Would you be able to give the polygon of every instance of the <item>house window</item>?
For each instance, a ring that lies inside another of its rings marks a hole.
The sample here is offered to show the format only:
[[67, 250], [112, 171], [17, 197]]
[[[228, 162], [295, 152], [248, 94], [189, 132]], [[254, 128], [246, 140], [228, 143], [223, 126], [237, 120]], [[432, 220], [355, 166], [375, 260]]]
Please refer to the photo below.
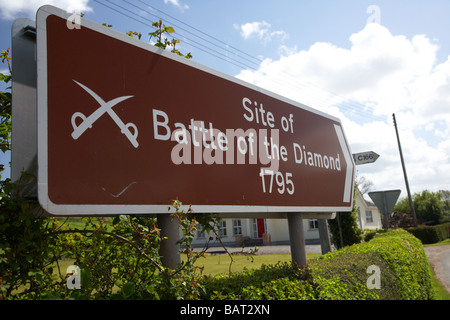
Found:
[[253, 238], [256, 238], [254, 239], [258, 238], [258, 232], [257, 219], [253, 219], [253, 224], [252, 222], [253, 228]]
[[318, 228], [318, 220], [316, 219], [309, 219], [309, 230], [317, 230]]
[[366, 214], [366, 222], [368, 223], [372, 223], [373, 221], [372, 211], [369, 210], [365, 212]]
[[242, 227], [241, 220], [239, 219], [234, 219], [232, 223], [233, 223], [233, 234], [234, 236], [238, 235], [242, 235]]
[[219, 236], [224, 237], [228, 236], [227, 235], [226, 221], [222, 220], [219, 223], [219, 231], [218, 229]]

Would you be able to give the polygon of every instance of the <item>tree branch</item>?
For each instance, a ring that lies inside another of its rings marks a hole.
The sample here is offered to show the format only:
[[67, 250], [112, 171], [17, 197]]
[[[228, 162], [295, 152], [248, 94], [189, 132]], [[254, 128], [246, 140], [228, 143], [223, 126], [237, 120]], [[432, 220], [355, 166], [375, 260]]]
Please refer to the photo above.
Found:
[[161, 272], [163, 272], [163, 269], [159, 263], [147, 255], [138, 245], [131, 241], [121, 236], [111, 232], [100, 230], [60, 230], [62, 231], [58, 231], [51, 233], [54, 234], [79, 233], [83, 234], [92, 233], [98, 233], [107, 235], [127, 243], [137, 250], [140, 254], [148, 260]]

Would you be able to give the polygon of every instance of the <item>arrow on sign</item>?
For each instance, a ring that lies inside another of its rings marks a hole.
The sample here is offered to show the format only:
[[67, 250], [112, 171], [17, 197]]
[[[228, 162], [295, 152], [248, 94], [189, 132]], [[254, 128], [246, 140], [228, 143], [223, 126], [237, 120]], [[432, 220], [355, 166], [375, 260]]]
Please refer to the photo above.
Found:
[[350, 202], [351, 194], [351, 192], [353, 192], [352, 186], [353, 172], [354, 167], [349, 150], [346, 145], [345, 138], [341, 127], [337, 125], [334, 125], [336, 132], [342, 151], [344, 155], [344, 158], [347, 164], [346, 173], [345, 177], [343, 202]]
[[368, 152], [356, 153], [358, 154], [353, 154], [353, 158], [355, 162], [355, 165], [359, 165], [363, 164], [372, 163], [376, 161], [379, 157], [380, 156], [376, 153], [372, 151], [366, 151]]

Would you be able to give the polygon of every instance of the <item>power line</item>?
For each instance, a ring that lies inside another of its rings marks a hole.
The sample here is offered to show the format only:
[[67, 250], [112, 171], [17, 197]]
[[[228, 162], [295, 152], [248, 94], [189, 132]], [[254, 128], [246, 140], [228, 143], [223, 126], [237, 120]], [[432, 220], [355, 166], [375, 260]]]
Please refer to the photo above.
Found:
[[[308, 81], [302, 80], [288, 72], [283, 70], [280, 75], [270, 75], [261, 69], [262, 60], [251, 55], [224, 42], [216, 37], [210, 35], [168, 14], [141, 0], [138, 1], [149, 8], [162, 14], [195, 31], [193, 32], [188, 30], [168, 19], [164, 19], [164, 21], [176, 28], [185, 32], [190, 35], [189, 38], [177, 31], [174, 33], [178, 36], [171, 35], [177, 40], [181, 40], [186, 45], [204, 52], [216, 58], [242, 69], [250, 70], [268, 76], [269, 81], [273, 83], [277, 83], [284, 88], [292, 88], [292, 90], [297, 90], [301, 87], [304, 96], [312, 97], [313, 100], [334, 106], [341, 110], [353, 115], [368, 119], [385, 122], [386, 119], [368, 112], [366, 106], [358, 102], [344, 98], [338, 94], [322, 88]], [[103, 0], [111, 5], [95, 0], [94, 1], [139, 23], [153, 28], [149, 19], [141, 16], [122, 6], [107, 0]], [[122, 1], [151, 16], [161, 19], [161, 17], [156, 15], [147, 9], [138, 6], [126, 0]], [[216, 47], [233, 55], [224, 57], [223, 53], [212, 48], [210, 46]], [[311, 95], [315, 89], [319, 91], [319, 95]], [[206, 43], [201, 43], [197, 40], [192, 39], [190, 36], [197, 38]], [[229, 49], [239, 52], [240, 54], [233, 52]], [[116, 8], [109, 6], [114, 5]]]
[[[223, 54], [215, 49], [213, 49], [208, 47], [202, 44], [197, 41], [185, 36], [178, 31], [174, 32], [181, 37], [185, 38], [184, 43], [196, 48], [202, 50], [200, 46], [204, 47], [212, 52], [212, 55], [218, 58]], [[223, 50], [224, 47], [204, 38], [204, 37], [199, 36], [188, 30], [165, 18], [165, 22], [166, 22], [174, 27], [178, 30], [181, 30], [213, 46]], [[197, 32], [201, 33], [208, 36], [207, 34], [203, 32], [198, 29], [191, 26], [157, 9], [142, 1], [140, 2], [172, 18], [193, 29]], [[137, 6], [134, 4], [126, 0], [122, 1], [126, 3], [139, 10], [155, 17], [159, 19], [160, 17], [147, 10]], [[235, 63], [239, 63], [235, 66], [241, 67], [252, 68], [252, 67], [248, 65], [233, 58], [230, 59]], [[246, 61], [255, 64], [255, 62], [250, 60], [235, 53], [231, 53]], [[117, 4], [113, 4], [131, 13], [137, 15], [127, 9]], [[219, 39], [209, 36], [217, 41]], [[138, 16], [141, 18], [150, 21], [148, 19]], [[110, 3], [110, 0], [104, 0]], [[226, 46], [226, 43], [222, 42], [225, 46]], [[175, 37], [175, 39], [180, 40]], [[250, 57], [250, 55], [246, 55]]]
[[199, 33], [200, 33], [220, 43], [228, 48], [230, 48], [242, 54], [259, 63], [263, 62], [264, 61], [259, 58], [255, 57], [219, 39], [213, 36], [206, 33], [201, 30], [190, 25], [166, 13], [160, 10], [141, 0], [137, 0], [140, 2], [157, 11], [185, 25]]
[[[259, 58], [251, 56], [251, 55], [239, 49], [234, 47], [219, 39], [206, 33], [201, 30], [190, 25], [176, 18], [161, 10], [156, 8], [142, 0], [138, 0], [138, 1], [154, 10], [159, 12], [172, 19], [196, 31], [197, 32], [218, 42], [251, 58], [258, 62], [258, 68], [263, 61], [263, 60]], [[321, 90], [332, 96], [341, 100], [345, 100], [341, 96], [335, 93], [328, 90], [325, 90], [312, 83], [303, 80], [308, 85]], [[347, 100], [346, 99], [347, 103], [351, 103], [355, 108], [347, 107], [348, 110], [361, 114], [360, 107], [362, 106], [360, 103]], [[296, 77], [285, 71], [281, 71], [286, 75], [290, 77], [297, 82], [300, 80]], [[378, 120], [383, 121], [386, 119], [372, 115], [374, 117]], [[258, 69], [251, 68], [252, 70], [259, 71]], [[207, 42], [216, 45], [209, 41]], [[128, 1], [124, 0], [125, 2], [129, 3]], [[195, 34], [189, 33], [195, 36]], [[306, 86], [301, 84], [299, 85]], [[237, 56], [241, 57], [240, 55]], [[249, 61], [248, 59], [245, 60]]]
[[[140, 16], [126, 8], [122, 6], [112, 2], [108, 0], [105, 0], [109, 5], [106, 4], [97, 0], [93, 0], [96, 2], [110, 9], [131, 19], [137, 22], [141, 23], [145, 25], [154, 28], [151, 24], [152, 21], [144, 17]], [[223, 60], [222, 53], [216, 50], [202, 44], [195, 40], [189, 38], [176, 31], [177, 36], [172, 35], [173, 38], [177, 40], [183, 40], [184, 44], [205, 52], [219, 59]], [[240, 68], [253, 68], [246, 64], [231, 57], [227, 57], [226, 61]], [[132, 4], [125, 0], [122, 0], [125, 2], [132, 5], [132, 6], [149, 14], [159, 19], [159, 17], [148, 11], [138, 7]], [[147, 22], [140, 21], [133, 17], [128, 14], [124, 13], [124, 11], [129, 13]], [[170, 21], [166, 21], [173, 26], [180, 29], [185, 30], [174, 24]], [[111, 7], [110, 4], [115, 6], [121, 9], [121, 10]], [[187, 32], [189, 33], [195, 36], [195, 35], [188, 31]], [[207, 42], [212, 44], [211, 42], [206, 40]]]

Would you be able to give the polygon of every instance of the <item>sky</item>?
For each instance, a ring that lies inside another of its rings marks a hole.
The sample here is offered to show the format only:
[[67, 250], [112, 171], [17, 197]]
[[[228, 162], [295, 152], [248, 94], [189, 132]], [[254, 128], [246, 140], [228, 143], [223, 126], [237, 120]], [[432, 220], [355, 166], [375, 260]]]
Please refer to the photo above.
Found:
[[[450, 190], [450, 39], [447, 34], [450, 29], [450, 0], [405, 1], [322, 0], [318, 1], [278, 0], [111, 0], [0, 0], [0, 49], [10, 48], [12, 22], [20, 16], [34, 19], [37, 8], [46, 2], [71, 12], [84, 12], [85, 18], [98, 23], [107, 23], [120, 32], [134, 31], [141, 32], [143, 41], [149, 41], [147, 34], [152, 31], [151, 22], [162, 19], [164, 23], [175, 28], [174, 36], [182, 42], [177, 48], [184, 53], [191, 52], [194, 61], [337, 117], [341, 120], [352, 153], [373, 151], [380, 155], [375, 163], [356, 166], [356, 175], [372, 182], [371, 191], [401, 189], [401, 198], [407, 195], [392, 114], [396, 118], [411, 192]], [[4, 63], [0, 70], [5, 71]]]

